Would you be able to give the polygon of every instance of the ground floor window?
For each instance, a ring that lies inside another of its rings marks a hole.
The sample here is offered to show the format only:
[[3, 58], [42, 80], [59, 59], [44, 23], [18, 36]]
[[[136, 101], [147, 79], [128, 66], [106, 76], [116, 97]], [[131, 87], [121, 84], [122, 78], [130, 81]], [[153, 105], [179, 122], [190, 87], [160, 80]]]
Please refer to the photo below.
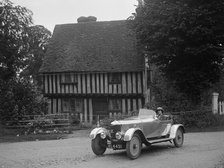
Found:
[[82, 114], [80, 113], [83, 113], [83, 99], [77, 98], [66, 98], [62, 99], [62, 111], [65, 113], [69, 113], [70, 119], [71, 124], [79, 124], [82, 118]]
[[76, 113], [82, 113], [83, 111], [83, 100], [79, 98], [65, 98], [63, 99], [62, 100], [62, 110], [63, 112]]
[[121, 99], [112, 98], [114, 99], [109, 99], [109, 111], [112, 112], [121, 112]]

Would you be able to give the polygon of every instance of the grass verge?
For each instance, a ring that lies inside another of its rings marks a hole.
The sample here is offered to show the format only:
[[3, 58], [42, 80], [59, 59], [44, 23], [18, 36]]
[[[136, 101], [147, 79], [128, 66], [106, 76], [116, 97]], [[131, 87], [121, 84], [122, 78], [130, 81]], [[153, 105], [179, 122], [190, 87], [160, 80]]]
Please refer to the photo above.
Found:
[[72, 128], [66, 129], [66, 131], [62, 131], [55, 133], [47, 133], [30, 134], [26, 135], [24, 134], [25, 130], [23, 129], [9, 129], [5, 128], [2, 126], [0, 126], [0, 143], [7, 142], [19, 142], [30, 141], [49, 140], [54, 140], [71, 138], [80, 137], [88, 137], [89, 134], [91, 130], [90, 128], [70, 127]]

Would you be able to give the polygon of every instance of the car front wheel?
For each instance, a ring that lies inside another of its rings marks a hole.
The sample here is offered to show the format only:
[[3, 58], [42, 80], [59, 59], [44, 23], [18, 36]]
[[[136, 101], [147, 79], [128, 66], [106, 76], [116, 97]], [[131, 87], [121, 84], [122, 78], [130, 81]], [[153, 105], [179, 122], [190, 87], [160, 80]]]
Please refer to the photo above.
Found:
[[183, 130], [180, 128], [179, 127], [176, 133], [176, 135], [173, 141], [175, 146], [177, 147], [181, 147], [182, 146], [184, 141], [184, 137]]
[[138, 134], [134, 134], [131, 140], [126, 143], [126, 149], [127, 155], [130, 159], [134, 159], [138, 158], [141, 153], [142, 145], [140, 136]]
[[97, 155], [103, 155], [106, 150], [107, 146], [107, 144], [106, 139], [101, 139], [101, 138], [98, 134], [95, 138], [94, 140], [93, 138], [91, 143], [92, 151]]

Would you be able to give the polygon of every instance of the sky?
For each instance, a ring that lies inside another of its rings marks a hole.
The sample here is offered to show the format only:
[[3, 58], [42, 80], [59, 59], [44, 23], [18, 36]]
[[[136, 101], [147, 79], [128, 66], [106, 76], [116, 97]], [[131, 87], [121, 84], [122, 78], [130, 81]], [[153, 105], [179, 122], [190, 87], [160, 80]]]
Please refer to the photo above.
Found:
[[53, 33], [54, 25], [58, 24], [77, 23], [77, 18], [81, 16], [93, 16], [97, 17], [97, 21], [125, 20], [135, 12], [135, 5], [137, 5], [137, 0], [9, 0], [16, 5], [20, 5], [29, 9], [33, 12], [33, 19], [34, 25], [42, 25], [48, 29]]

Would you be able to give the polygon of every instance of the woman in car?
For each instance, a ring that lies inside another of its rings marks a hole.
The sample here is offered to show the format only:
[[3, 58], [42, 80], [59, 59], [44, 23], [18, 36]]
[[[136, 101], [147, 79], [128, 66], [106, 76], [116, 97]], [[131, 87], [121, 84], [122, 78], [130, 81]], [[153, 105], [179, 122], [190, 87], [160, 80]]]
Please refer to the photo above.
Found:
[[164, 110], [162, 107], [158, 107], [156, 110], [156, 115], [158, 119], [159, 117], [159, 119], [163, 116]]

